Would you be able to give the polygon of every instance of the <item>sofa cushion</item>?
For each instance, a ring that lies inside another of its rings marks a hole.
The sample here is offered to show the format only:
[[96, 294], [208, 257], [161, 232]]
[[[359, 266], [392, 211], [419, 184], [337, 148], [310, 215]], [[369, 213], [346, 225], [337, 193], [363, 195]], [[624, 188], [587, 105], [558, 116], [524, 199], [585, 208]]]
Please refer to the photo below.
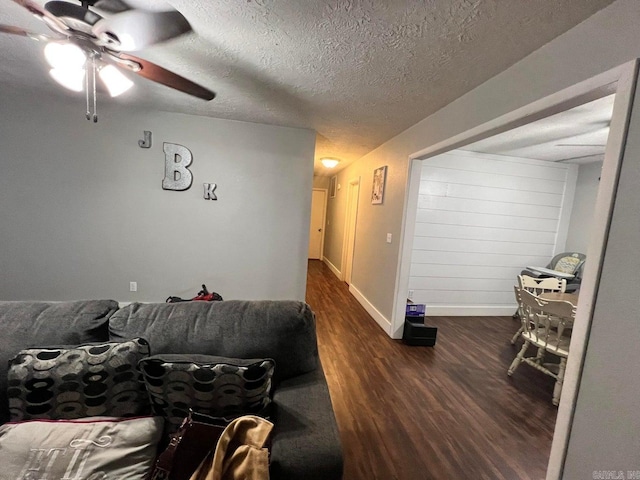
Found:
[[108, 319], [118, 307], [118, 303], [112, 300], [88, 300], [82, 301], [50, 303], [44, 302], [0, 302], [0, 424], [10, 420], [6, 393], [7, 389], [7, 369], [8, 361], [24, 348], [42, 345], [74, 345], [92, 342], [108, 341]]
[[275, 363], [272, 359], [238, 359], [214, 356], [189, 354], [185, 355], [167, 354], [153, 356], [140, 361], [140, 366], [155, 414], [165, 417], [168, 433], [175, 432], [189, 412], [189, 408], [195, 412], [231, 420], [237, 416], [263, 413], [271, 401], [270, 394]]
[[219, 302], [197, 302], [146, 304], [133, 303], [117, 311], [109, 321], [110, 336], [111, 340], [122, 340], [137, 337], [145, 337], [152, 344], [154, 354], [183, 353], [214, 355], [235, 358], [273, 358], [277, 366], [275, 374], [276, 381], [317, 369], [318, 361], [314, 314], [305, 302], [291, 301], [247, 301], [233, 300]]
[[129, 417], [151, 414], [149, 399], [137, 363], [150, 354], [149, 344], [143, 338], [120, 342], [95, 343], [73, 347], [58, 347], [32, 348], [23, 350], [11, 360], [8, 375], [8, 392], [11, 420], [16, 421], [32, 419], [72, 419], [96, 416]]
[[162, 430], [162, 419], [157, 417], [147, 417], [131, 419], [99, 418], [57, 421], [36, 420], [19, 423], [10, 423], [0, 426], [0, 464], [2, 469], [1, 478], [12, 479], [81, 479], [107, 479], [146, 480], [153, 464]]

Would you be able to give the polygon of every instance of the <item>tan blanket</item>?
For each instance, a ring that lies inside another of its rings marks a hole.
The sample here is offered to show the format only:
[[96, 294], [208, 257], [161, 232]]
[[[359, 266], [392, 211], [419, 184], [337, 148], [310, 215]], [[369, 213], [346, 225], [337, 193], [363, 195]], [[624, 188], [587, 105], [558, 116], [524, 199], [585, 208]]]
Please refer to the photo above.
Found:
[[269, 480], [269, 453], [265, 445], [274, 424], [258, 416], [244, 416], [234, 420], [227, 426], [219, 439], [215, 450], [206, 457], [193, 475], [190, 480]]

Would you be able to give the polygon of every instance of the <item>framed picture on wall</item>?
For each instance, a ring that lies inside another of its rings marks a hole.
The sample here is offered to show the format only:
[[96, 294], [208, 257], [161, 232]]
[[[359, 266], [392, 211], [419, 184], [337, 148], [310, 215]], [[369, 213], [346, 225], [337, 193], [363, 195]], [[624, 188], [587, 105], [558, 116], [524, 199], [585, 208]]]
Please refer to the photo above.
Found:
[[330, 180], [330, 184], [329, 189], [330, 198], [334, 198], [336, 197], [337, 183], [337, 176], [333, 176]]
[[373, 184], [371, 202], [373, 204], [381, 204], [383, 203], [385, 184], [386, 178], [387, 166], [383, 166], [374, 170], [373, 180]]

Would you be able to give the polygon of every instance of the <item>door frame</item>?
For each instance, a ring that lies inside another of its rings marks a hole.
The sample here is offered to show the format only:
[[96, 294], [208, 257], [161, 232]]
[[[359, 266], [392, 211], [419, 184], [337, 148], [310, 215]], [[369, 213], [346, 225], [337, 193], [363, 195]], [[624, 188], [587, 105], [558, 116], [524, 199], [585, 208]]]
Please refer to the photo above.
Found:
[[[320, 191], [324, 192], [324, 199], [322, 209], [323, 207], [322, 214], [322, 234], [320, 248], [320, 255], [319, 260], [323, 261], [324, 257], [324, 248], [326, 228], [326, 221], [328, 198], [328, 189], [324, 188], [318, 188], [314, 187], [311, 191]], [[312, 207], [311, 209], [313, 213], [313, 196], [312, 199]]]
[[401, 338], [406, 306], [413, 241], [413, 231], [418, 198], [421, 161], [477, 141], [524, 125], [610, 94], [616, 94], [610, 132], [595, 209], [592, 232], [587, 253], [590, 260], [586, 265], [582, 283], [580, 299], [571, 342], [572, 355], [568, 361], [546, 477], [549, 480], [561, 478], [569, 439], [593, 316], [593, 312], [613, 209], [629, 116], [637, 79], [638, 61], [634, 60], [572, 86], [410, 155], [408, 161], [406, 189], [402, 223], [400, 252], [396, 276], [391, 333], [392, 338]]
[[[341, 265], [341, 280], [351, 285], [351, 279], [353, 268], [353, 260], [355, 249], [355, 243], [360, 190], [360, 177], [356, 177], [348, 181], [347, 192], [347, 199], [343, 243]], [[358, 194], [354, 203], [352, 200], [352, 192], [357, 186]], [[351, 256], [349, 253], [351, 245]]]

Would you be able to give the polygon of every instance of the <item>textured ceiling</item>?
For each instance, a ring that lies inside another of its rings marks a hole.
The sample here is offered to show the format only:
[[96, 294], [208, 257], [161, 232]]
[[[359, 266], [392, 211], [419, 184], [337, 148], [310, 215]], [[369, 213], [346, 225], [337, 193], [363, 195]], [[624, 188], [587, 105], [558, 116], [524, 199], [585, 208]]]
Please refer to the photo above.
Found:
[[[138, 87], [119, 99], [99, 101], [120, 102], [178, 112], [286, 126], [311, 128], [317, 131], [316, 174], [329, 174], [317, 161], [324, 156], [340, 157], [342, 167], [479, 85], [612, 2], [614, 0], [434, 0], [412, 1], [351, 0], [310, 1], [290, 0], [173, 0], [169, 2], [189, 20], [195, 33], [136, 53], [215, 91], [218, 98], [208, 103], [139, 78], [135, 80]], [[0, 84], [14, 84], [67, 95], [49, 78], [39, 43], [8, 35], [0, 35]], [[0, 23], [18, 25], [43, 34], [48, 28], [13, 2], [5, 0], [0, 5]], [[84, 114], [82, 97], [78, 97], [79, 115]]]
[[463, 147], [463, 150], [567, 163], [588, 163], [603, 160], [608, 136], [615, 95], [610, 95], [599, 99], [525, 125]]

